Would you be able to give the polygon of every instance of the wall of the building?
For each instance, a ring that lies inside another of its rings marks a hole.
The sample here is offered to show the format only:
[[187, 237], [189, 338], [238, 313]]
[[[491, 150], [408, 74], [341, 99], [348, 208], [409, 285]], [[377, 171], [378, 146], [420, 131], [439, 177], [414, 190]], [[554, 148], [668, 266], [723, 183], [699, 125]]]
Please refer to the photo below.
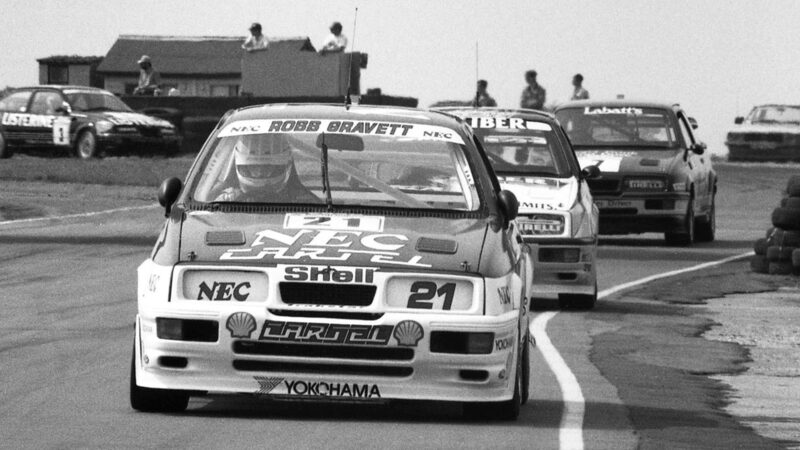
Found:
[[271, 51], [244, 53], [242, 60], [242, 91], [255, 96], [277, 97], [292, 96], [343, 96], [347, 91], [349, 82], [352, 94], [360, 94], [359, 84], [361, 59], [361, 53], [334, 53], [323, 55], [314, 52], [280, 51]]
[[[85, 64], [77, 64], [75, 65], [68, 65], [68, 79], [66, 84], [86, 86], [92, 86], [92, 77], [93, 73], [91, 65]], [[49, 65], [46, 63], [39, 63], [39, 84], [52, 84], [49, 79], [48, 74], [48, 69]]]
[[[222, 96], [238, 96], [240, 92], [241, 79], [239, 77], [219, 78], [174, 78], [162, 76], [161, 79], [162, 95], [167, 95], [171, 87], [178, 89], [180, 96], [199, 96], [203, 97]], [[105, 76], [105, 89], [117, 94], [130, 94], [138, 82], [138, 77], [110, 75]]]

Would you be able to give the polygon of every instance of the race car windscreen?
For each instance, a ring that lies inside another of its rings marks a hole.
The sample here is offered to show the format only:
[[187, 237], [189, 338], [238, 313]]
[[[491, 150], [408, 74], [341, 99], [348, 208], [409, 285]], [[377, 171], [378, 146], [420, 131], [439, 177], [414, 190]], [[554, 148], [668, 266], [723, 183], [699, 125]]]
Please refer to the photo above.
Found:
[[753, 123], [780, 124], [800, 124], [800, 107], [784, 106], [764, 106], [754, 108], [750, 115], [749, 119]]
[[107, 111], [132, 112], [133, 110], [121, 100], [112, 94], [99, 92], [85, 91], [65, 91], [66, 98], [73, 111], [89, 112], [94, 111], [100, 112]]
[[[404, 136], [402, 124], [395, 128], [395, 135], [389, 135], [391, 125], [385, 135], [352, 134], [338, 134], [307, 132], [237, 134], [239, 129], [235, 122], [222, 129], [209, 145], [214, 146], [206, 159], [194, 169], [200, 172], [190, 194], [193, 200], [208, 203], [306, 204], [326, 205], [328, 195], [323, 186], [329, 184], [331, 205], [474, 211], [481, 207], [480, 196], [464, 152], [463, 142], [457, 132], [440, 127], [426, 126], [443, 130], [449, 137], [432, 138], [415, 130], [422, 125], [406, 125]], [[329, 123], [346, 123], [333, 121], [318, 121], [326, 123], [314, 127], [321, 130], [331, 129]], [[327, 165], [323, 164], [323, 145], [326, 139], [330, 146], [327, 151]], [[335, 148], [338, 142], [348, 142], [349, 148]], [[249, 121], [269, 123], [279, 121]], [[327, 177], [322, 176], [327, 166]]]
[[668, 112], [657, 108], [635, 107], [622, 107], [589, 106], [577, 108], [567, 108], [557, 111], [555, 115], [566, 131], [575, 149], [579, 151], [581, 147], [634, 147], [644, 149], [657, 149], [678, 148], [677, 135], [668, 117]]
[[498, 129], [485, 128], [475, 130], [482, 143], [495, 172], [501, 174], [536, 175], [540, 176], [567, 177], [571, 176], [569, 165], [565, 155], [567, 151], [558, 139], [554, 131], [547, 126], [548, 130]]

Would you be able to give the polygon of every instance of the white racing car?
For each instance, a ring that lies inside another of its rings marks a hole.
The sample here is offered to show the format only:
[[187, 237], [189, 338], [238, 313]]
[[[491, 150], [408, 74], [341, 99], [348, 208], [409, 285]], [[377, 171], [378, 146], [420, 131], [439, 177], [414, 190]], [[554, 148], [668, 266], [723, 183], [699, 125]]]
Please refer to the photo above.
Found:
[[501, 190], [467, 125], [445, 114], [406, 109], [329, 105], [271, 105], [240, 109], [224, 117], [199, 154], [184, 184], [175, 178], [164, 181], [158, 195], [168, 218], [150, 258], [138, 268], [138, 301], [130, 389], [131, 407], [143, 411], [182, 411], [192, 395], [245, 393], [277, 400], [312, 400], [382, 402], [394, 399], [463, 401], [467, 409], [499, 418], [515, 419], [528, 396], [529, 365], [528, 304], [533, 268], [528, 248], [514, 225], [519, 203], [511, 192]]

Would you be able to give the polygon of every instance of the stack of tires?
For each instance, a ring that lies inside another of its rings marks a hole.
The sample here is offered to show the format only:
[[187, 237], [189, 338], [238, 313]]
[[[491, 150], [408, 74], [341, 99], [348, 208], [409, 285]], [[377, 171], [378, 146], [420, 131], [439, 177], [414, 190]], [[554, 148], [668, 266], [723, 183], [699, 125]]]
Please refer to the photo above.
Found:
[[754, 246], [755, 255], [751, 258], [751, 267], [754, 272], [781, 275], [787, 275], [791, 274], [800, 275], [800, 175], [790, 178], [787, 184], [786, 191], [787, 196], [782, 199], [779, 207], [775, 208], [771, 217], [773, 226], [767, 232], [765, 237], [755, 241]]

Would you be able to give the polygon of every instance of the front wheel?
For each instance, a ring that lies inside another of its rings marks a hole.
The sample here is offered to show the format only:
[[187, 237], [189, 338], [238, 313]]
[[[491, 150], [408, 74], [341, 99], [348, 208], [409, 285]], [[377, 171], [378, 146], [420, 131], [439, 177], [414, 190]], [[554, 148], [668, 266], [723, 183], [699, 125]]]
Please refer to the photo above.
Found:
[[133, 409], [144, 412], [182, 412], [187, 408], [189, 399], [189, 394], [183, 392], [171, 390], [147, 388], [138, 386], [136, 379], [136, 375], [135, 346], [131, 361], [130, 386], [130, 404]]
[[698, 225], [696, 229], [696, 240], [699, 242], [710, 242], [714, 241], [716, 228], [715, 207], [715, 196], [712, 198], [710, 210], [706, 219], [700, 223]]
[[1, 132], [0, 134], [0, 159], [4, 159], [9, 158], [12, 156], [13, 152], [9, 146]]
[[524, 353], [518, 342], [518, 349], [517, 362], [514, 377], [514, 392], [511, 400], [496, 402], [471, 402], [463, 405], [463, 411], [465, 416], [473, 418], [503, 420], [511, 421], [517, 419], [519, 415], [522, 403], [522, 394], [525, 389], [523, 378], [523, 357]]
[[684, 220], [684, 230], [680, 232], [669, 232], [665, 233], [665, 239], [667, 244], [685, 246], [691, 245], [695, 240], [695, 225], [694, 202], [692, 198], [689, 202], [686, 214]]
[[91, 131], [88, 130], [81, 133], [77, 139], [75, 145], [75, 152], [78, 157], [82, 159], [90, 159], [98, 156], [97, 145], [97, 140], [95, 134]]

